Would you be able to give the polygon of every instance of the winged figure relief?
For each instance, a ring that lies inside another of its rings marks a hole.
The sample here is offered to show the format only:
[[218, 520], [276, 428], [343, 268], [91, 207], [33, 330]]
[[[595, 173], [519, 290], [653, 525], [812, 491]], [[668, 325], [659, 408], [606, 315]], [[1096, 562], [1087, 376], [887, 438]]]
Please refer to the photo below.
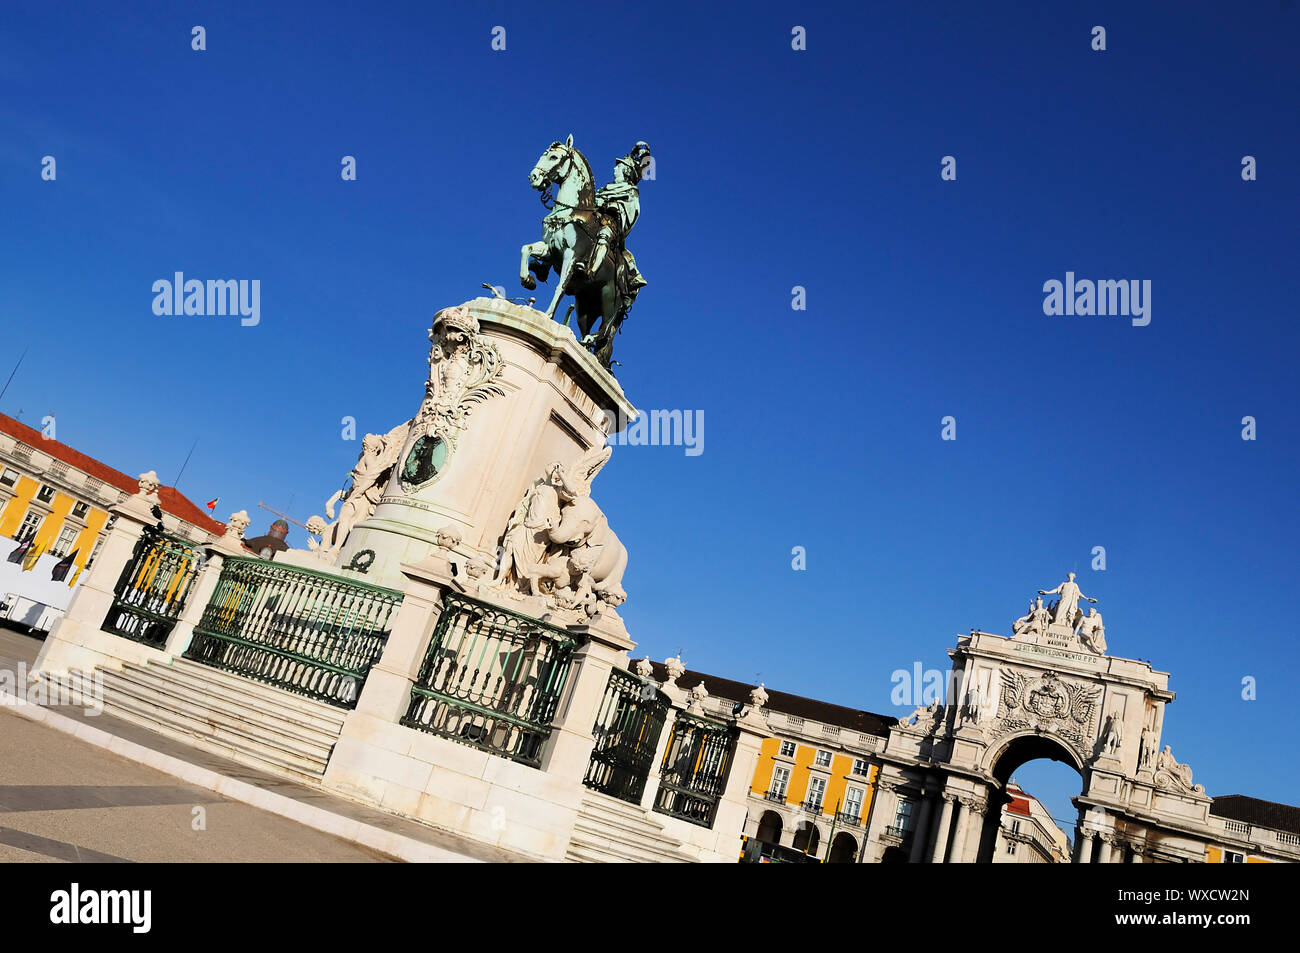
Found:
[[1000, 673], [1002, 684], [1002, 701], [1008, 710], [1014, 709], [1020, 706], [1028, 680], [1025, 676], [1003, 669]]
[[1070, 716], [1075, 722], [1085, 726], [1089, 725], [1102, 690], [1100, 686], [1090, 686], [1083, 684], [1067, 684], [1067, 691], [1070, 697]]

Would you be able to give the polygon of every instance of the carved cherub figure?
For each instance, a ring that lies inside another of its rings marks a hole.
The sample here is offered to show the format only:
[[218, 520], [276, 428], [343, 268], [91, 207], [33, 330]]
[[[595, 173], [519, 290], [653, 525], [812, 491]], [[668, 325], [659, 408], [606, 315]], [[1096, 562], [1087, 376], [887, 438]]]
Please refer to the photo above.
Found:
[[307, 542], [309, 551], [316, 552], [322, 550], [322, 543], [317, 537], [323, 538], [329, 527], [324, 518], [318, 515], [313, 515], [306, 521], [305, 528], [308, 534]]

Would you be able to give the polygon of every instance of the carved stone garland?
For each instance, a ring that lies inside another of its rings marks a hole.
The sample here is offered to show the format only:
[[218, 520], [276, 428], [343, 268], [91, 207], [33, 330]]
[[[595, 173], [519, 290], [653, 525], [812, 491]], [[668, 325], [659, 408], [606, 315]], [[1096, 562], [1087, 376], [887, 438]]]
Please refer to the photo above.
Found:
[[407, 455], [401, 464], [400, 483], [406, 493], [414, 493], [438, 479], [452, 455], [475, 405], [505, 393], [498, 382], [502, 369], [502, 358], [495, 344], [480, 338], [478, 320], [466, 310], [456, 307], [439, 311], [430, 332], [431, 349], [428, 361], [430, 368], [423, 405], [412, 422]]

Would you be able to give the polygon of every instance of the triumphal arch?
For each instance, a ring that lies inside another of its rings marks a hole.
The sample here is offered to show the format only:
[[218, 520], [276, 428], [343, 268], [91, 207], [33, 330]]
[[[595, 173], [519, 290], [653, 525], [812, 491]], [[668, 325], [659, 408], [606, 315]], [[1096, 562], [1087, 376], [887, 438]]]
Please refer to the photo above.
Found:
[[1169, 675], [1141, 661], [1107, 655], [1103, 619], [1095, 607], [1085, 615], [1079, 602], [1089, 602], [1072, 574], [1053, 590], [1041, 590], [1007, 637], [972, 630], [951, 651], [955, 691], [947, 701], [920, 708], [892, 728], [881, 755], [882, 765], [865, 848], [865, 861], [974, 862], [991, 860], [1007, 782], [1018, 767], [1040, 757], [1065, 762], [1082, 777], [1074, 862], [1201, 862], [1210, 832], [1210, 799], [1162, 741], [1165, 706], [1176, 697], [1168, 688]]

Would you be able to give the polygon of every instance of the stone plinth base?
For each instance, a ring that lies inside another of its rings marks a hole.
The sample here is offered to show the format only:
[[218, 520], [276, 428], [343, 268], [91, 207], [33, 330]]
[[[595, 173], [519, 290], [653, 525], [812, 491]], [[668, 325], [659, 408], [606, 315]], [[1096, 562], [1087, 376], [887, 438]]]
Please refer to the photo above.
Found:
[[[541, 311], [495, 298], [477, 298], [457, 309], [456, 326], [435, 325], [429, 387], [371, 516], [353, 528], [339, 554], [334, 569], [371, 584], [401, 588], [401, 564], [421, 562], [437, 544], [440, 531], [458, 535], [457, 551], [471, 558], [479, 554], [491, 564], [508, 519], [531, 484], [557, 462], [567, 463], [604, 444], [611, 422], [632, 420], [636, 415], [616, 380], [578, 343], [569, 327], [547, 319]], [[421, 451], [437, 439], [437, 449], [426, 466], [420, 467]]]
[[350, 716], [334, 750], [322, 783], [329, 789], [473, 839], [542, 860], [562, 860], [576, 817], [581, 785], [431, 734], [356, 713]]
[[[564, 861], [585, 799], [593, 794], [581, 784], [582, 774], [549, 772], [519, 764], [444, 738], [354, 712], [336, 746], [322, 783], [328, 790], [487, 844], [543, 861]], [[711, 829], [652, 812], [647, 814], [678, 847], [680, 855], [699, 862], [734, 863], [738, 858], [745, 805], [724, 802]]]

